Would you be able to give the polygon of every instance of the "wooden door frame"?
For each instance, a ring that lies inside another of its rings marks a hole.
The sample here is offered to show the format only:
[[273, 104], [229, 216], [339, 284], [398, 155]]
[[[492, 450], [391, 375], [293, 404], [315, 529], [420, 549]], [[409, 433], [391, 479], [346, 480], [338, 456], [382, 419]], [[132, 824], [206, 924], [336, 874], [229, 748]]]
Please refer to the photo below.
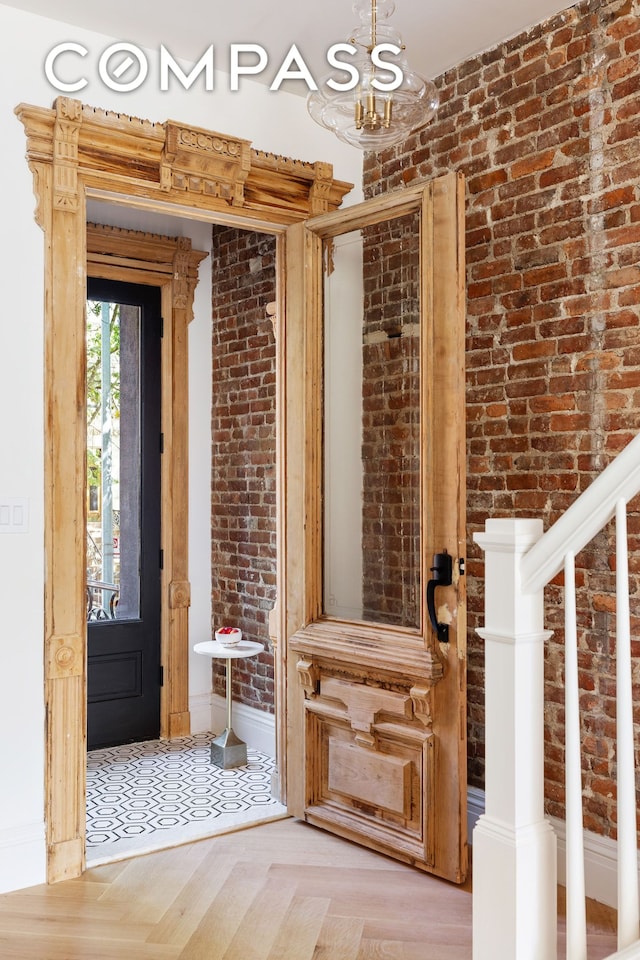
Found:
[[[85, 521], [85, 313], [87, 254], [86, 201], [93, 199], [200, 220], [281, 234], [287, 225], [336, 208], [352, 185], [334, 180], [330, 163], [305, 163], [253, 150], [249, 141], [170, 121], [160, 124], [97, 109], [70, 98], [59, 97], [51, 109], [21, 104], [15, 109], [27, 135], [27, 159], [33, 175], [37, 221], [44, 233], [45, 255], [45, 493], [45, 616], [44, 653], [46, 722], [45, 807], [48, 882], [79, 876], [85, 865], [86, 722]], [[163, 309], [171, 319], [170, 345], [163, 351], [163, 427], [171, 452], [163, 471], [163, 541], [165, 561], [162, 604], [168, 690], [163, 709], [166, 736], [189, 732], [187, 688], [189, 585], [187, 559], [187, 331], [200, 254], [180, 240], [171, 250], [171, 274], [162, 270]], [[124, 278], [120, 268], [152, 277], [145, 265], [117, 264], [119, 252], [98, 253]], [[276, 688], [281, 696], [286, 684], [281, 643], [276, 655]], [[278, 718], [277, 739], [284, 742], [285, 709]], [[279, 518], [279, 544], [283, 542]]]
[[190, 605], [190, 584], [188, 578], [188, 542], [179, 532], [188, 528], [188, 326], [193, 318], [193, 301], [200, 263], [208, 256], [207, 252], [192, 250], [190, 238], [166, 237], [133, 230], [88, 223], [86, 228], [87, 276], [154, 286], [160, 289], [163, 329], [161, 345], [161, 429], [163, 440], [161, 483], [161, 522], [163, 553], [161, 576], [161, 661], [165, 676], [160, 697], [160, 737], [170, 739], [188, 735], [190, 731], [188, 688], [188, 609]]

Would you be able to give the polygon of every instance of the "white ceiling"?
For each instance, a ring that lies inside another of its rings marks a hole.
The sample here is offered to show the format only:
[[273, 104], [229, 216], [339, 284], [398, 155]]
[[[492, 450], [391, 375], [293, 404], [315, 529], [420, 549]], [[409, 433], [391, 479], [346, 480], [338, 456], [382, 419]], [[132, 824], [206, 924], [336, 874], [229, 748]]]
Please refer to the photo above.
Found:
[[[333, 43], [347, 40], [357, 21], [350, 0], [278, 0], [187, 0], [83, 0], [8, 0], [8, 5], [105, 34], [116, 39], [155, 49], [164, 44], [174, 56], [195, 62], [211, 43], [215, 47], [216, 68], [225, 69], [230, 43], [258, 43], [267, 50], [271, 62], [261, 78], [270, 84], [290, 45], [295, 42], [317, 81], [327, 73], [326, 50]], [[434, 78], [450, 67], [509, 38], [569, 6], [568, 0], [402, 0], [396, 0], [396, 10], [390, 22], [402, 33], [410, 66], [425, 77]], [[74, 40], [73, 32], [70, 28], [60, 41]]]

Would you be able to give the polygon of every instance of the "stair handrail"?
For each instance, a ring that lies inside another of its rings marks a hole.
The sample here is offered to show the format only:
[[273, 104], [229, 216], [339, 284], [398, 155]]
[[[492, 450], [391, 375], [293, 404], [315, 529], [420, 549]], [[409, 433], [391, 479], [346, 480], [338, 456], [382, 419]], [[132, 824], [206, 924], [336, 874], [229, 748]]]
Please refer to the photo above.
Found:
[[595, 537], [614, 516], [617, 504], [621, 499], [627, 503], [640, 492], [640, 433], [627, 444], [627, 445], [554, 524], [543, 535], [522, 558], [521, 567], [522, 588], [525, 593], [534, 593], [545, 586], [563, 569], [565, 557], [570, 550], [575, 556]]
[[623, 785], [618, 769], [618, 845], [630, 854], [619, 858], [618, 885], [619, 924], [617, 953], [608, 960], [640, 959], [640, 919], [638, 912], [636, 877], [636, 829], [633, 723], [628, 599], [627, 505], [640, 491], [640, 434], [625, 447], [545, 534], [541, 518], [508, 517], [487, 519], [484, 530], [473, 535], [485, 555], [485, 625], [477, 631], [485, 643], [485, 809], [473, 831], [473, 960], [555, 960], [557, 953], [557, 855], [555, 834], [544, 811], [544, 649], [551, 632], [544, 627], [544, 586], [565, 569], [565, 631], [573, 656], [570, 682], [565, 672], [566, 687], [575, 691], [565, 703], [567, 729], [579, 731], [567, 741], [567, 808], [580, 809], [576, 828], [567, 833], [567, 859], [571, 863], [581, 859], [567, 904], [567, 957], [586, 957], [586, 921], [584, 917], [584, 873], [582, 803], [574, 575], [576, 555], [616, 516], [616, 554], [617, 642], [623, 673], [617, 673], [616, 711], [623, 728], [617, 730], [618, 753], [627, 756]]

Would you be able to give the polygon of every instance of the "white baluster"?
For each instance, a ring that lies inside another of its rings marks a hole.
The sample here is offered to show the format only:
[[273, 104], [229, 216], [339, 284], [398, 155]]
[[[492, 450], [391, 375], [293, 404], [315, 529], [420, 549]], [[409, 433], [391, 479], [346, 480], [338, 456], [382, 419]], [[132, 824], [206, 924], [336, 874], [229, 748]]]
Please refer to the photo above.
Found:
[[640, 935], [638, 896], [637, 838], [636, 831], [636, 802], [630, 628], [627, 525], [626, 502], [619, 499], [616, 508], [616, 587], [617, 607], [616, 611], [617, 737], [618, 907], [618, 949], [622, 949], [634, 943]]
[[577, 644], [577, 633], [574, 553], [568, 552], [565, 558], [565, 764], [566, 790], [566, 863], [567, 903], [567, 960], [586, 960], [587, 954], [582, 797], [582, 776]]

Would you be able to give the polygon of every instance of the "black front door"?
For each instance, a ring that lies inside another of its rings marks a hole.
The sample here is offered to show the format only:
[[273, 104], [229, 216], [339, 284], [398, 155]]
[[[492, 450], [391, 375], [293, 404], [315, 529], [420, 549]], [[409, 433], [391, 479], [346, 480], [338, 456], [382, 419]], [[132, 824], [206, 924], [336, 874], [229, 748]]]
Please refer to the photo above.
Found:
[[90, 278], [87, 285], [87, 587], [86, 591], [88, 630], [88, 749], [157, 738], [160, 731], [160, 594], [161, 350], [160, 289], [150, 286]]

